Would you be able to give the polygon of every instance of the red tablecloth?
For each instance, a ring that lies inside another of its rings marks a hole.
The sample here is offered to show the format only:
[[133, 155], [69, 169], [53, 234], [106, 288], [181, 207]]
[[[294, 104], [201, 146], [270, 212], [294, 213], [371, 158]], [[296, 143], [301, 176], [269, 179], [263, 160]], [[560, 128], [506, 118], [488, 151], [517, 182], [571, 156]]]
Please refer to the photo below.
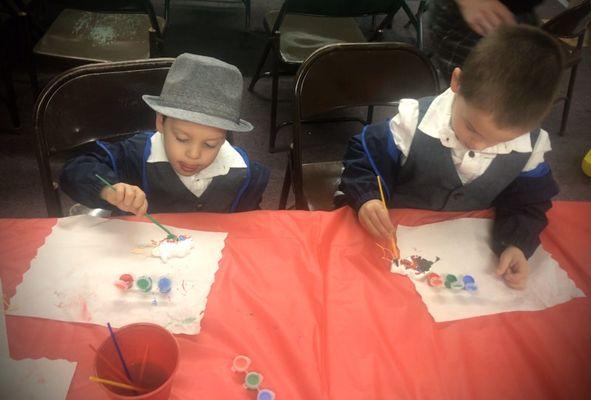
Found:
[[[435, 323], [408, 279], [390, 273], [372, 239], [362, 232], [349, 208], [331, 212], [265, 211], [232, 215], [192, 214], [158, 216], [164, 223], [185, 228], [229, 232], [219, 270], [210, 295], [199, 336], [177, 335], [181, 348], [181, 362], [173, 390], [172, 399], [255, 399], [255, 395], [242, 387], [240, 378], [229, 370], [234, 355], [245, 354], [253, 358], [253, 369], [264, 374], [264, 386], [275, 390], [279, 399], [526, 399], [591, 399], [591, 300], [586, 296], [540, 312], [514, 312], [444, 323]], [[87, 379], [92, 372], [92, 355], [87, 344], [98, 345], [108, 334], [105, 327], [32, 318], [7, 316], [7, 327], [12, 358], [62, 358], [79, 363], [67, 399], [102, 399], [101, 390]], [[591, 293], [591, 203], [556, 202], [549, 214], [550, 224], [542, 238], [543, 243], [587, 296]], [[34, 256], [55, 223], [55, 219], [0, 219], [0, 272], [6, 297], [12, 296]], [[491, 216], [490, 212], [452, 213], [400, 210], [392, 213], [395, 221], [409, 226], [465, 216]]]

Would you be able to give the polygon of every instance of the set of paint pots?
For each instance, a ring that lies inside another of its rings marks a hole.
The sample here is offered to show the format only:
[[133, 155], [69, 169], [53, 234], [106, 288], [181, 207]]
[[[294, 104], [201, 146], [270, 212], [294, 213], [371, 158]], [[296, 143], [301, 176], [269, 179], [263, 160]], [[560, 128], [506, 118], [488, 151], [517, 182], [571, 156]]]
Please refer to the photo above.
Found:
[[251, 361], [249, 357], [242, 355], [238, 355], [233, 360], [231, 370], [237, 373], [244, 373], [244, 388], [251, 390], [257, 390], [257, 400], [274, 400], [276, 397], [274, 392], [270, 389], [260, 388], [263, 378], [262, 374], [254, 371], [249, 371], [248, 368], [250, 367]]
[[[149, 276], [143, 275], [134, 280], [134, 277], [130, 274], [124, 274], [119, 277], [119, 279], [113, 284], [118, 288], [124, 291], [132, 290], [135, 282], [135, 286], [139, 291], [147, 293], [151, 292], [153, 288], [153, 279]], [[159, 293], [165, 294], [170, 292], [172, 288], [172, 283], [171, 279], [165, 276], [163, 276], [158, 278], [156, 286]]]
[[478, 289], [474, 278], [470, 275], [439, 274], [431, 272], [426, 275], [426, 279], [429, 286], [436, 287], [444, 287], [451, 290], [458, 291], [465, 290], [469, 292], [474, 292]]

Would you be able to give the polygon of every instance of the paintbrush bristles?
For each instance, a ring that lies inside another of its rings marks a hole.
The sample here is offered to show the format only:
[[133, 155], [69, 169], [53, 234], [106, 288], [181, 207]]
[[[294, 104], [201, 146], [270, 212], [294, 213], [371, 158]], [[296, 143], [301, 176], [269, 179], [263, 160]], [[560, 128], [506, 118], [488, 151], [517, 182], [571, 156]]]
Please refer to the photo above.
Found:
[[[393, 235], [390, 238], [390, 243], [393, 256], [394, 260], [398, 266], [398, 259], [400, 258], [399, 253], [395, 239]], [[381, 177], [378, 175], [376, 175], [377, 180], [381, 199], [381, 201], [385, 208], [387, 209], [387, 207], [381, 181]]]

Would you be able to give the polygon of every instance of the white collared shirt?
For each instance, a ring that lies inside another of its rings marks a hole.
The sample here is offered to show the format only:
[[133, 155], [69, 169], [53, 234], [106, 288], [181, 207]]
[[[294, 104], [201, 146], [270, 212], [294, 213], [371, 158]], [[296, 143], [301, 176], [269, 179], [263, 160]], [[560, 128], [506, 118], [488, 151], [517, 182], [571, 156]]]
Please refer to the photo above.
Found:
[[452, 104], [455, 96], [454, 92], [449, 89], [435, 98], [419, 124], [418, 118], [419, 114], [418, 101], [414, 99], [400, 99], [398, 114], [390, 120], [390, 129], [397, 147], [402, 153], [402, 164], [406, 161], [414, 135], [418, 127], [424, 133], [434, 138], [440, 139], [442, 145], [451, 149], [452, 159], [459, 177], [464, 185], [469, 183], [484, 173], [498, 154], [507, 154], [512, 151], [532, 153], [522, 172], [533, 170], [544, 161], [544, 153], [552, 149], [547, 131], [541, 130], [536, 142], [532, 149], [530, 133], [522, 135], [512, 140], [489, 147], [479, 151], [466, 148], [457, 138], [450, 125]]
[[[246, 164], [240, 153], [232, 147], [229, 142], [225, 141], [222, 145], [218, 154], [212, 163], [207, 167], [192, 176], [183, 176], [175, 172], [181, 181], [196, 197], [200, 197], [215, 177], [228, 174], [230, 168], [247, 168]], [[148, 163], [163, 162], [169, 162], [165, 150], [163, 136], [160, 132], [155, 132], [151, 138], [151, 153], [147, 160]]]

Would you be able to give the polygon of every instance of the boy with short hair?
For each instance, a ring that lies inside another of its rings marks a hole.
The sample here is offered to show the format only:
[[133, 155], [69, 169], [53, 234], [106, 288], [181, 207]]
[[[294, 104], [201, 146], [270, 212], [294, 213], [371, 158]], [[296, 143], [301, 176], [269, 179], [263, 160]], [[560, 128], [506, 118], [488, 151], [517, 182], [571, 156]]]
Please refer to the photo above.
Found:
[[381, 204], [376, 175], [380, 176], [384, 185], [388, 207], [456, 211], [474, 210], [495, 207], [496, 214], [493, 232], [493, 249], [500, 257], [497, 272], [511, 288], [524, 288], [529, 269], [527, 261], [539, 244], [539, 235], [547, 224], [546, 212], [551, 206], [551, 198], [559, 192], [543, 154], [551, 149], [548, 134], [538, 126], [551, 107], [559, 84], [562, 67], [562, 53], [554, 39], [539, 29], [525, 26], [502, 27], [480, 41], [466, 61], [462, 70], [455, 68], [449, 89], [437, 97], [417, 100], [405, 99], [400, 101], [398, 114], [391, 120], [365, 127], [362, 133], [352, 139], [346, 152], [340, 190], [344, 195], [342, 199], [357, 211], [360, 222], [364, 228], [377, 237], [389, 238], [394, 230], [387, 211]]
[[[227, 131], [245, 132], [252, 130], [252, 125], [240, 118], [243, 83], [242, 75], [236, 67], [213, 58], [184, 53], [175, 60], [167, 76], [160, 96], [143, 95], [143, 99], [156, 113], [156, 132], [140, 133], [126, 140], [112, 143], [97, 141], [94, 151], [72, 159], [65, 165], [60, 178], [60, 186], [72, 199], [92, 208], [116, 209], [142, 216], [147, 212], [185, 212], [194, 211], [225, 212], [244, 211], [258, 209], [269, 178], [269, 171], [260, 164], [251, 161], [243, 150], [231, 146], [226, 140]], [[113, 184], [115, 191], [103, 185], [95, 175], [101, 176]]]

